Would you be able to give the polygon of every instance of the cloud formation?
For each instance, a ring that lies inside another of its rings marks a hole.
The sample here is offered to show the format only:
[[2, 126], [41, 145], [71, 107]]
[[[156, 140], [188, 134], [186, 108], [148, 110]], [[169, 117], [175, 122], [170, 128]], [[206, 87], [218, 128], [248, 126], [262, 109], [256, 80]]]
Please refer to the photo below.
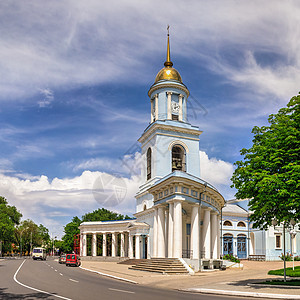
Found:
[[[71, 178], [55, 178], [51, 181], [47, 176], [41, 175], [42, 176], [31, 177], [26, 174], [17, 176], [0, 174], [0, 195], [6, 197], [11, 205], [15, 205], [22, 213], [24, 218], [31, 218], [37, 223], [42, 223], [57, 235], [61, 235], [63, 230], [63, 226], [70, 221], [72, 217], [76, 215], [80, 217], [86, 213], [102, 207], [124, 214], [133, 214], [135, 211], [135, 195], [141, 182], [140, 176], [135, 174], [126, 177], [107, 172], [93, 171], [85, 170], [78, 176]], [[221, 193], [227, 193], [228, 187], [233, 170], [232, 164], [213, 158], [211, 160], [205, 152], [200, 151], [200, 155], [202, 178], [218, 188]], [[140, 165], [140, 154], [136, 153], [131, 159], [130, 163], [135, 169], [139, 169]], [[96, 162], [98, 168], [104, 164]], [[118, 165], [119, 161], [115, 161], [114, 165]], [[227, 195], [232, 198], [232, 193]], [[88, 167], [88, 163], [84, 166]]]
[[[238, 6], [234, 0], [218, 1], [190, 1], [188, 5], [181, 1], [142, 1], [132, 0], [124, 2], [115, 0], [105, 3], [94, 0], [81, 2], [63, 1], [38, 2], [30, 1], [25, 3], [21, 1], [3, 2], [0, 7], [1, 29], [0, 57], [2, 66], [0, 72], [1, 81], [0, 88], [1, 100], [28, 97], [42, 90], [70, 87], [76, 85], [88, 85], [109, 82], [149, 82], [151, 72], [143, 73], [141, 69], [154, 70], [150, 58], [165, 53], [162, 41], [167, 23], [171, 23], [172, 45], [172, 54], [191, 59], [198, 65], [203, 65], [218, 74], [222, 74], [230, 84], [240, 85], [250, 89], [257, 89], [257, 93], [268, 94], [285, 98], [298, 91], [300, 55], [300, 4], [295, 1], [255, 1], [241, 2]], [[266, 55], [272, 55], [273, 61], [264, 59]], [[152, 7], [156, 7], [154, 15]], [[166, 20], [166, 10], [169, 14]], [[130, 70], [130, 76], [126, 73]]]

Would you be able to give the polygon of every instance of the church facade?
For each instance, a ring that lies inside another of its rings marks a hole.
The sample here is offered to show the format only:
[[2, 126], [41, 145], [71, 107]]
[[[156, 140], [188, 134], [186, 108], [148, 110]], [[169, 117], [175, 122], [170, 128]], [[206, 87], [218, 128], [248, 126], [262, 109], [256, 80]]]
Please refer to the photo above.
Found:
[[153, 84], [148, 91], [149, 100], [151, 105], [150, 118], [151, 122], [138, 140], [141, 144], [142, 164], [141, 176], [142, 181], [136, 196], [136, 208], [135, 219], [119, 221], [95, 222], [85, 222], [80, 225], [81, 243], [80, 248], [81, 256], [87, 256], [87, 244], [91, 242], [90, 251], [90, 256], [142, 258], [179, 258], [189, 262], [193, 261], [195, 265], [201, 265], [202, 260], [215, 260], [220, 258], [221, 240], [220, 232], [221, 210], [225, 203], [223, 196], [210, 184], [200, 178], [199, 140], [202, 132], [197, 127], [190, 124], [187, 119], [187, 106], [189, 91], [183, 82], [179, 72], [174, 68], [170, 58], [170, 47], [168, 34], [167, 53], [167, 58], [163, 68], [159, 71]]

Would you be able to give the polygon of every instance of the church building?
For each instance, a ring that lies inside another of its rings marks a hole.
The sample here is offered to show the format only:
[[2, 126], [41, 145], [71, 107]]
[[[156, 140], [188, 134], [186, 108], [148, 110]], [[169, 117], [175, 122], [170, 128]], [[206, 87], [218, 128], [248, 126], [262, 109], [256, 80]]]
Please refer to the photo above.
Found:
[[[142, 165], [141, 175], [142, 181], [136, 196], [136, 208], [135, 219], [118, 221], [94, 222], [85, 222], [80, 225], [81, 243], [81, 256], [87, 256], [87, 245], [90, 241], [91, 256], [141, 258], [178, 258], [201, 268], [202, 261], [212, 261], [220, 258], [220, 235], [221, 209], [225, 204], [225, 200], [215, 187], [201, 179], [199, 149], [199, 141], [202, 131], [188, 122], [187, 115], [189, 92], [178, 71], [174, 68], [170, 56], [170, 46], [168, 33], [167, 48], [167, 58], [162, 69], [157, 73], [154, 83], [150, 88], [148, 92], [151, 109], [149, 118], [150, 122], [138, 141], [141, 143]], [[99, 240], [102, 245], [99, 250]]]

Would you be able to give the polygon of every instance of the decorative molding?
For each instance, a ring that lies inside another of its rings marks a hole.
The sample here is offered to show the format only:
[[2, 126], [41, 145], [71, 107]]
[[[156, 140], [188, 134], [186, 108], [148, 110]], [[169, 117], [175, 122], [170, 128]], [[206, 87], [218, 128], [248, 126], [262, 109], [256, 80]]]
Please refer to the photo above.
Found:
[[152, 85], [148, 92], [148, 96], [151, 97], [151, 94], [155, 91], [160, 90], [158, 89], [169, 88], [173, 88], [178, 89], [185, 92], [188, 98], [190, 93], [186, 86], [182, 84], [179, 85], [178, 83], [173, 83], [169, 81], [165, 83], [156, 84]]
[[189, 150], [186, 144], [183, 142], [179, 140], [174, 140], [176, 141], [172, 141], [169, 146], [168, 149], [170, 151], [171, 151], [173, 146], [177, 144], [178, 144], [184, 147], [184, 148], [187, 154], [188, 152], [189, 154]]
[[[188, 137], [183, 137], [187, 139], [192, 139], [199, 140], [199, 135], [203, 134], [202, 133], [202, 131], [195, 129], [178, 127], [178, 126], [167, 125], [163, 124], [153, 123], [151, 127], [146, 131], [144, 133], [138, 140], [140, 143], [144, 143], [147, 139], [149, 137], [156, 131], [160, 129], [165, 131], [176, 132], [197, 136], [197, 139], [195, 136], [194, 138]], [[174, 136], [167, 133], [161, 132], [157, 133], [155, 134], [166, 135]], [[182, 138], [181, 136], [177, 136], [177, 138]]]

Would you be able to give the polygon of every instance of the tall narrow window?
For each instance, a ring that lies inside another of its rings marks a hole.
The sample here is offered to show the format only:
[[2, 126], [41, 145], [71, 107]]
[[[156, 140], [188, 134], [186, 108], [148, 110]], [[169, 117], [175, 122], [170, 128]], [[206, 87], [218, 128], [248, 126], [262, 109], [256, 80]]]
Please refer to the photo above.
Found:
[[275, 249], [281, 249], [281, 235], [275, 235]]
[[184, 171], [185, 173], [186, 169], [186, 164], [185, 151], [181, 146], [177, 145], [174, 145], [172, 149], [172, 172], [176, 170]]
[[151, 177], [151, 148], [148, 148], [147, 153], [147, 179], [148, 181]]

